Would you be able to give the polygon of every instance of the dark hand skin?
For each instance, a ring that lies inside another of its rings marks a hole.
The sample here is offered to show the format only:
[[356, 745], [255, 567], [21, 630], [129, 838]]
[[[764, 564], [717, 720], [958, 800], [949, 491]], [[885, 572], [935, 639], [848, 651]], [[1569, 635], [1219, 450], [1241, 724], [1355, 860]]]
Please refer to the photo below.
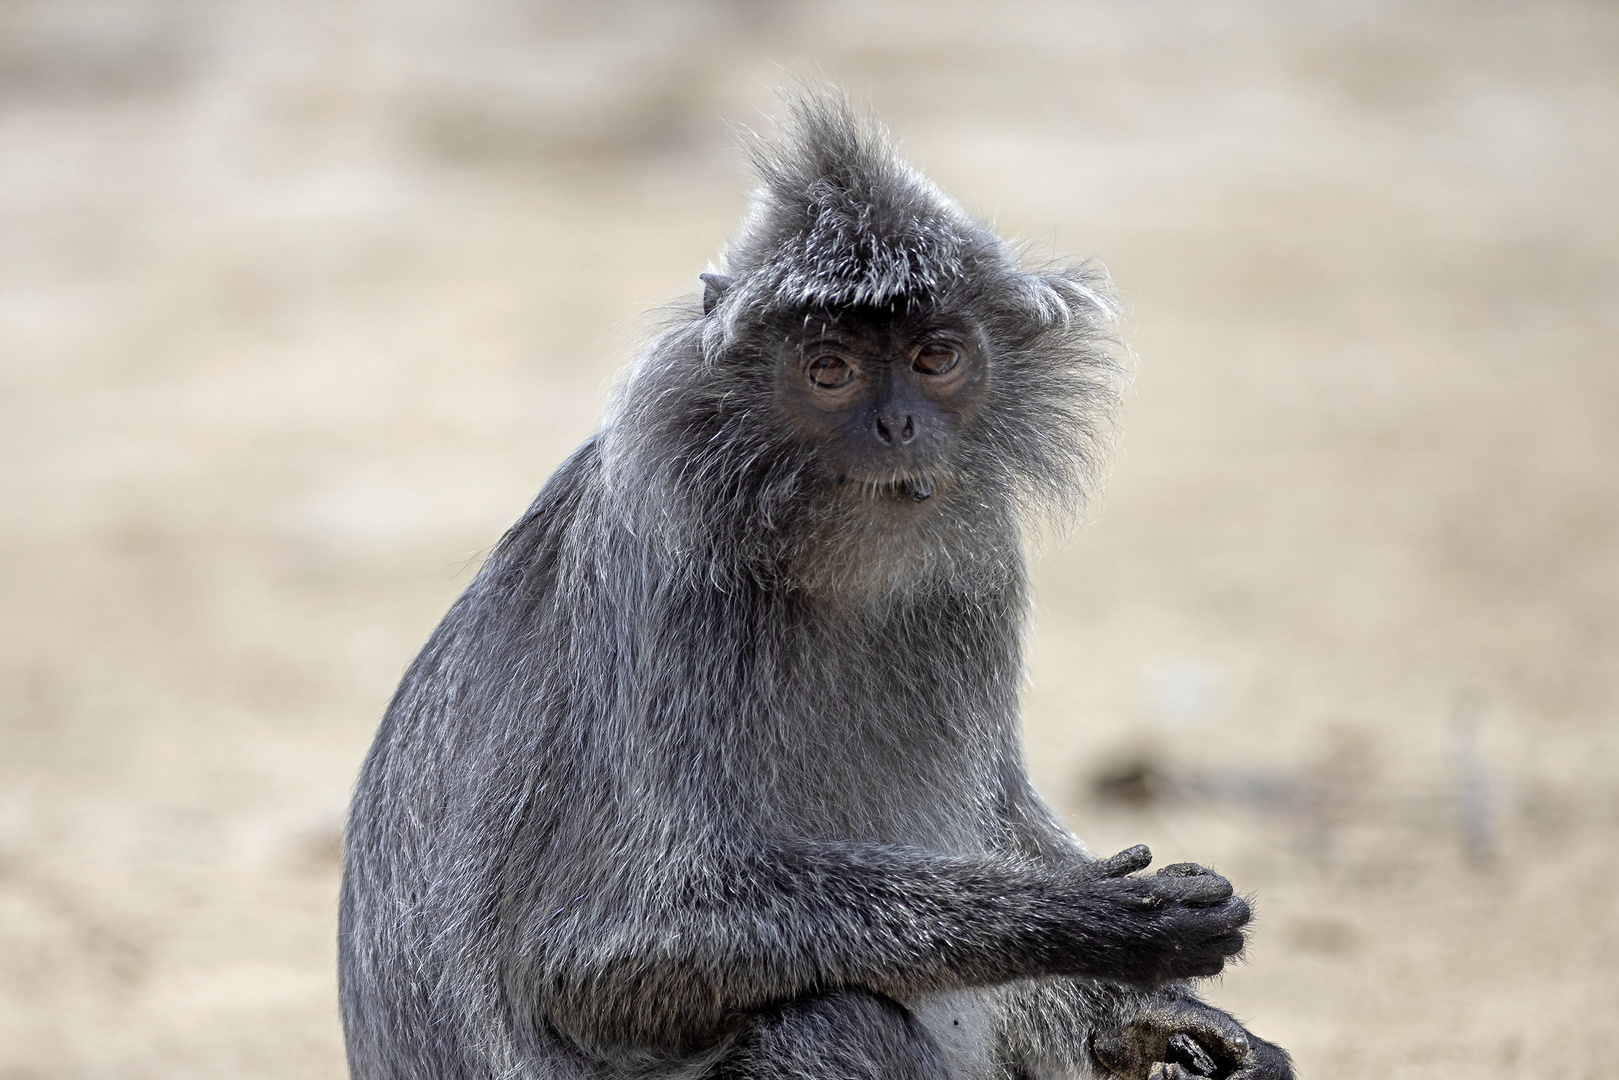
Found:
[[1229, 1015], [1191, 998], [1168, 998], [1155, 1002], [1154, 1006], [1117, 1028], [1096, 1033], [1089, 1048], [1100, 1075], [1118, 1080], [1294, 1080], [1295, 1074], [1290, 1059], [1284, 1050], [1251, 1034]]
[[1105, 977], [1141, 986], [1152, 986], [1177, 979], [1218, 975], [1226, 961], [1242, 952], [1245, 941], [1242, 929], [1252, 918], [1251, 908], [1224, 877], [1190, 862], [1171, 864], [1150, 875], [1136, 874], [1151, 863], [1151, 852], [1142, 844], [1108, 858], [1087, 863], [1081, 869], [1089, 891], [1141, 926], [1140, 939], [1131, 942], [1127, 953]]

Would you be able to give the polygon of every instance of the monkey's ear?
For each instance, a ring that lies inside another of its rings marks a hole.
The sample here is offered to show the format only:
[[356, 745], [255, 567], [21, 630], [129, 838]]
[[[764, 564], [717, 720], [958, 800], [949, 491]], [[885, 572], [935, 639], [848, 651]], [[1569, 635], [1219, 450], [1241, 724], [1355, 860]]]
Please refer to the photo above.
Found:
[[710, 314], [725, 292], [733, 283], [733, 279], [729, 276], [712, 273], [699, 274], [700, 280], [704, 283], [703, 304], [704, 315]]

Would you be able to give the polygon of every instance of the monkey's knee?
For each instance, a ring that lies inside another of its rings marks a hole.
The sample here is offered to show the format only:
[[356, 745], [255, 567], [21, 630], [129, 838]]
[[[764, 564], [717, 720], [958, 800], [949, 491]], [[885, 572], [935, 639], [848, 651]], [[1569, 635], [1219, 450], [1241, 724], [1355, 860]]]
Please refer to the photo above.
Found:
[[716, 1073], [716, 1080], [945, 1080], [948, 1070], [939, 1046], [907, 1009], [892, 1000], [858, 990], [800, 1000], [752, 1017]]

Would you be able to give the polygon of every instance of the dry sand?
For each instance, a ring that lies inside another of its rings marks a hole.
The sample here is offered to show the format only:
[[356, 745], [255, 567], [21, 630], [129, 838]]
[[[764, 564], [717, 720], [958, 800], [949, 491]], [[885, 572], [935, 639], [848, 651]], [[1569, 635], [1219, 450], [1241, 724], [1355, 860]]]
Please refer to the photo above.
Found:
[[1211, 862], [1257, 895], [1261, 916], [1250, 959], [1208, 993], [1296, 1054], [1305, 1077], [1599, 1077], [1619, 1063], [1619, 16], [1612, 5], [1339, 3], [722, 4], [11, 2], [0, 8], [0, 1033], [0, 1078], [342, 1076], [332, 968], [338, 832], [351, 781], [394, 680], [486, 549], [595, 421], [609, 382], [656, 302], [687, 292], [738, 216], [745, 181], [721, 118], [755, 119], [784, 73], [817, 65], [871, 102], [947, 190], [1040, 250], [1101, 258], [1118, 278], [1140, 367], [1120, 459], [1091, 526], [1041, 557], [1027, 709], [1031, 759], [1040, 785], [1098, 850], [1147, 840], [1163, 858]]

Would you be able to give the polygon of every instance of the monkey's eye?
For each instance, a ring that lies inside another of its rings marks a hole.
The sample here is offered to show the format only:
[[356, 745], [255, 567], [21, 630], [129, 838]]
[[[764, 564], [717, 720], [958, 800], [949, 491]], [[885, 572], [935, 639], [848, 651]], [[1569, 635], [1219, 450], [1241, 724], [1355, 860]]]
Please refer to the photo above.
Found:
[[926, 375], [942, 375], [956, 367], [960, 358], [957, 350], [949, 345], [941, 343], [933, 343], [922, 346], [912, 363], [914, 370]]
[[857, 375], [856, 369], [843, 358], [834, 354], [823, 354], [810, 360], [806, 367], [807, 374], [811, 382], [823, 389], [836, 389], [848, 385]]

